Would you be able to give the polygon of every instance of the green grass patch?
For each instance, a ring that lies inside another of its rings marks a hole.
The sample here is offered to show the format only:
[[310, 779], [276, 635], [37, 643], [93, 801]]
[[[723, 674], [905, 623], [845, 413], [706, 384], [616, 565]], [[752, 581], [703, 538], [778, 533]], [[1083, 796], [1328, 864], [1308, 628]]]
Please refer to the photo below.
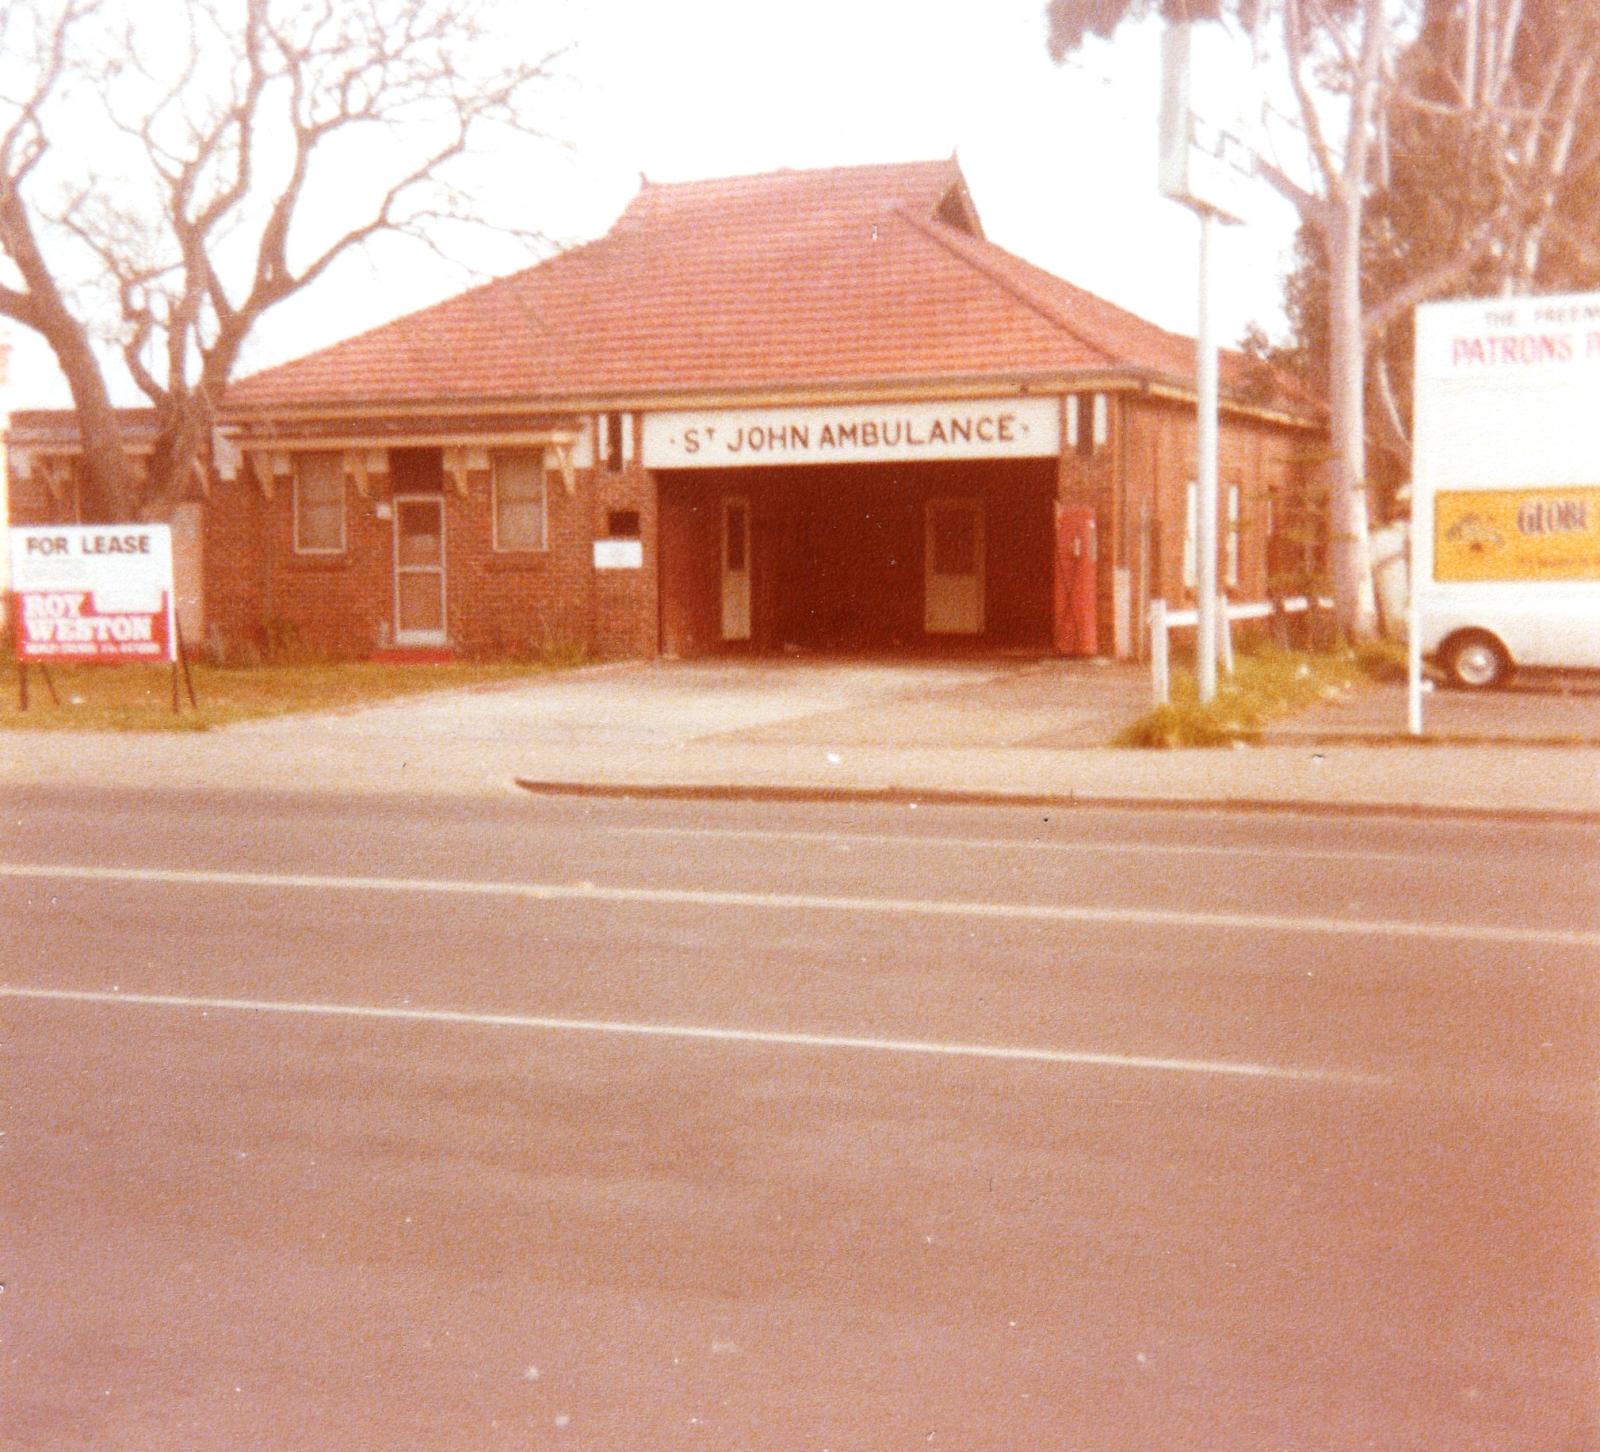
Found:
[[1201, 705], [1193, 672], [1174, 668], [1172, 675], [1172, 701], [1140, 717], [1115, 737], [1114, 745], [1153, 748], [1231, 745], [1256, 741], [1267, 724], [1326, 698], [1329, 694], [1383, 678], [1387, 651], [1314, 653], [1287, 650], [1265, 645], [1238, 654], [1232, 677], [1219, 675], [1217, 695], [1210, 704]]
[[191, 666], [191, 673], [198, 706], [192, 708], [180, 681], [181, 712], [171, 711], [171, 667], [150, 665], [94, 666], [51, 666], [50, 673], [60, 704], [53, 702], [40, 669], [28, 668], [29, 710], [20, 711], [16, 665], [10, 660], [0, 672], [0, 727], [38, 729], [132, 730], [202, 730], [241, 721], [298, 713], [341, 710], [431, 691], [531, 679], [548, 674], [554, 666], [528, 663], [474, 663], [381, 665], [367, 662], [274, 664], [243, 667]]

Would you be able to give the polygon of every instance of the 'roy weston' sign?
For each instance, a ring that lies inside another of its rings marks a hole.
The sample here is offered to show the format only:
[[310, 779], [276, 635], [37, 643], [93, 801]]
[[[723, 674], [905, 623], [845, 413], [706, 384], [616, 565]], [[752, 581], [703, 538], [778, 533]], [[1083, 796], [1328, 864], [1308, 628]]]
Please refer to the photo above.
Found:
[[14, 528], [10, 531], [10, 559], [17, 655], [22, 663], [61, 660], [85, 662], [172, 661], [177, 660], [173, 608], [173, 577], [170, 526], [138, 524], [128, 525]]

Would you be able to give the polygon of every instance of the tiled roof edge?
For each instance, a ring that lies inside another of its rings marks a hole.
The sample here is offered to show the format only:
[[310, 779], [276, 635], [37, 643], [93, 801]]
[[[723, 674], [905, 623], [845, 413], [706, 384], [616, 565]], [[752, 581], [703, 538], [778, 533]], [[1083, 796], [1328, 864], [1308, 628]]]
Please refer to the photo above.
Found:
[[[955, 255], [969, 263], [1026, 304], [1119, 367], [1149, 370], [1134, 359], [1111, 354], [1099, 340], [1084, 333], [1050, 300], [1036, 296], [1023, 283], [988, 266], [981, 257], [967, 255], [968, 250], [991, 249], [1004, 255], [1009, 262], [1036, 272], [1039, 268], [985, 238], [981, 239], [951, 233], [935, 221], [924, 226], [915, 217], [902, 213], [908, 220]], [[1237, 348], [1224, 345], [1218, 348], [1219, 359], [1235, 368], [1258, 367], [1270, 374], [1282, 404], [1312, 415], [1325, 415], [1326, 407], [1289, 372]], [[1173, 332], [1097, 295], [1084, 293], [1100, 305], [1126, 315], [1130, 320], [1184, 348], [1197, 348], [1196, 340], [1190, 335]], [[1224, 383], [1223, 393], [1231, 403], [1253, 406], [1244, 389]], [[1173, 381], [1193, 390], [1196, 378], [1171, 375]], [[1081, 293], [1086, 291], [1062, 278], [1051, 280]]]
[[1127, 365], [1128, 360], [1115, 358], [1100, 342], [1073, 325], [1054, 305], [968, 251], [997, 245], [987, 239], [958, 234], [936, 221], [928, 221], [917, 217], [902, 207], [892, 209], [900, 217], [960, 261], [983, 274], [988, 280], [1057, 328], [1067, 333], [1108, 363]]
[[400, 331], [418, 319], [445, 309], [457, 307], [498, 289], [513, 290], [534, 274], [565, 265], [573, 260], [590, 257], [611, 241], [620, 218], [601, 236], [570, 244], [511, 272], [484, 279], [448, 296], [386, 319], [306, 353], [260, 368], [229, 381], [222, 392], [225, 400], [230, 392], [276, 380], [274, 376], [387, 333]]

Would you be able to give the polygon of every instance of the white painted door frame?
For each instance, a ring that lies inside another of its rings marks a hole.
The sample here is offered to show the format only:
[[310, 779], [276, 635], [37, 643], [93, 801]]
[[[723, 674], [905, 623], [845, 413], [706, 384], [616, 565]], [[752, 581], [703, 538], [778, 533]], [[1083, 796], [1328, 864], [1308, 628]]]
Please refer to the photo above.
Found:
[[[415, 495], [398, 495], [393, 500], [393, 575], [395, 644], [405, 646], [441, 646], [447, 643], [446, 619], [445, 512], [443, 494], [430, 493]], [[426, 563], [406, 562], [402, 560], [402, 523], [407, 506], [429, 505], [437, 511], [437, 559]], [[402, 577], [418, 578], [436, 575], [438, 588], [438, 629], [405, 629], [402, 596]]]

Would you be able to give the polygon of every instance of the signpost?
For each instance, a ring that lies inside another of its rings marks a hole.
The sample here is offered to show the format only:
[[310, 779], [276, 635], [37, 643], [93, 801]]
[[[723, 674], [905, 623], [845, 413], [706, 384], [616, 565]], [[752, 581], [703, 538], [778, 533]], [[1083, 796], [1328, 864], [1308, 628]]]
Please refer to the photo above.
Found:
[[1249, 128], [1243, 112], [1251, 75], [1248, 45], [1217, 20], [1171, 24], [1163, 34], [1159, 177], [1160, 193], [1195, 211], [1200, 223], [1197, 358], [1196, 532], [1197, 682], [1200, 701], [1209, 703], [1216, 695], [1219, 357], [1211, 301], [1213, 282], [1213, 235], [1216, 224], [1242, 221], [1245, 189], [1253, 171], [1253, 155], [1244, 139]]
[[120, 524], [99, 526], [49, 526], [10, 529], [10, 581], [21, 709], [27, 710], [27, 668], [38, 664], [54, 696], [48, 673], [49, 662], [116, 664], [166, 661], [172, 664], [172, 706], [179, 710], [178, 671], [181, 664], [191, 704], [196, 704], [176, 618], [170, 526], [163, 524]]

